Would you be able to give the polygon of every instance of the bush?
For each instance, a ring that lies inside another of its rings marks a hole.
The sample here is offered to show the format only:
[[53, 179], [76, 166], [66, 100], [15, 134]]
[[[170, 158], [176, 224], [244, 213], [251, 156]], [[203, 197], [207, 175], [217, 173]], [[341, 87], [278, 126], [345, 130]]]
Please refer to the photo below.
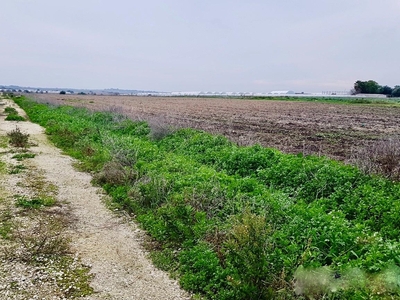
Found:
[[12, 130], [13, 131], [7, 133], [7, 135], [9, 138], [9, 142], [12, 146], [20, 148], [27, 148], [28, 146], [28, 144], [29, 134], [22, 133], [19, 128], [20, 127], [16, 127], [16, 129]]

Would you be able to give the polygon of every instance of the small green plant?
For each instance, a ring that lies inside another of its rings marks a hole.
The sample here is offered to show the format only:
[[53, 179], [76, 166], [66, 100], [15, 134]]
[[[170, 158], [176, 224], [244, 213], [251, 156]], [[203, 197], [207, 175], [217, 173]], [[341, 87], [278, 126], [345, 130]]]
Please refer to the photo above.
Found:
[[12, 158], [17, 160], [18, 161], [23, 161], [25, 159], [29, 158], [33, 158], [37, 155], [33, 153], [18, 153], [20, 154], [15, 154]]
[[[54, 272], [56, 275], [55, 280], [60, 289], [63, 293], [67, 299], [73, 299], [91, 295], [94, 291], [92, 287], [90, 286], [90, 282], [93, 278], [93, 274], [90, 274], [90, 268], [82, 264], [80, 260], [75, 257], [65, 255], [55, 257]], [[63, 272], [59, 272], [58, 270], [63, 270]]]
[[16, 127], [15, 129], [10, 132], [6, 133], [9, 138], [9, 143], [13, 146], [19, 148], [27, 148], [28, 146], [28, 144], [29, 134], [22, 133], [19, 127]]
[[12, 114], [18, 114], [17, 110], [15, 108], [11, 107], [7, 107], [4, 109], [4, 113], [9, 114], [7, 115]]
[[6, 173], [7, 169], [7, 167], [6, 163], [0, 160], [0, 174], [2, 174]]
[[10, 210], [5, 210], [0, 213], [0, 235], [3, 239], [7, 239], [10, 238], [10, 235], [12, 231], [12, 223], [11, 221], [13, 217]]
[[24, 121], [27, 120], [23, 117], [18, 115], [13, 114], [9, 114], [5, 119], [7, 121]]
[[25, 121], [25, 118], [21, 116], [19, 116], [17, 110], [15, 108], [11, 107], [6, 107], [4, 110], [4, 111], [7, 115], [8, 116], [4, 119], [7, 121]]
[[56, 201], [53, 197], [49, 196], [37, 197], [29, 198], [25, 196], [16, 195], [15, 198], [17, 207], [18, 206], [27, 209], [38, 209], [45, 206], [46, 207], [54, 205]]
[[22, 172], [22, 171], [26, 169], [26, 166], [22, 165], [23, 164], [19, 164], [14, 166], [9, 170], [9, 174], [18, 174]]

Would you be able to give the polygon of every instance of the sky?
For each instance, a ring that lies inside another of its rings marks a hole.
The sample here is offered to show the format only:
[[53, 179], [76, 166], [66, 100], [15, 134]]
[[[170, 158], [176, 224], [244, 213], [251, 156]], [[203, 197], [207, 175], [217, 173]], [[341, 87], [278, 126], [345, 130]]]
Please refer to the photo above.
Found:
[[400, 0], [284, 0], [228, 0], [149, 0], [145, 1], [127, 0], [73, 0], [65, 1], [43, 0], [9, 0], [1, 2], [0, 13], [0, 85], [15, 85], [37, 87], [53, 87], [98, 89], [111, 88], [164, 91], [267, 92], [275, 90], [292, 90], [298, 92], [349, 91], [357, 80], [374, 80], [383, 85], [400, 85]]

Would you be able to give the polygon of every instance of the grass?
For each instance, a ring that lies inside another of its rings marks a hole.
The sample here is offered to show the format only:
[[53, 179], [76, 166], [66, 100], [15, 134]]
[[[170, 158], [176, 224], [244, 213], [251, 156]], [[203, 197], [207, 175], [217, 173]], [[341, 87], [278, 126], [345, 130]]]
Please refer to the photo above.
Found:
[[1, 160], [0, 161], [0, 175], [3, 174], [5, 174], [7, 170], [7, 167], [6, 163]]
[[25, 166], [21, 164], [17, 164], [19, 165], [12, 166], [8, 173], [12, 175], [13, 174], [18, 174], [22, 172], [27, 169], [26, 166]]
[[16, 109], [12, 107], [7, 107], [4, 109], [4, 113], [8, 114], [6, 115], [8, 116], [4, 119], [7, 121], [26, 121], [24, 117], [18, 115], [18, 113]]
[[25, 196], [15, 195], [16, 206], [21, 207], [27, 209], [40, 209], [38, 208], [53, 206], [56, 202], [56, 201], [53, 197], [49, 196], [45, 197], [39, 197], [29, 198]]
[[[391, 278], [397, 278], [400, 261], [400, 244], [398, 240], [400, 233], [400, 183], [382, 177], [366, 174], [362, 170], [322, 157], [284, 154], [276, 150], [258, 146], [240, 147], [222, 137], [191, 129], [182, 129], [154, 139], [149, 124], [114, 117], [111, 113], [93, 113], [86, 110], [68, 107], [51, 107], [21, 98], [15, 101], [25, 109], [31, 120], [45, 126], [50, 139], [67, 153], [80, 160], [86, 170], [96, 173], [95, 179], [113, 199], [113, 206], [131, 213], [152, 238], [154, 242], [148, 244], [156, 250], [152, 254], [158, 266], [172, 271], [185, 289], [207, 299], [292, 299], [299, 297], [341, 299], [358, 299], [379, 297], [400, 297], [400, 291], [397, 285], [393, 288]], [[336, 290], [319, 284], [310, 287], [309, 272], [320, 272], [334, 283], [335, 277], [342, 278]], [[353, 285], [344, 278], [356, 269], [374, 284]], [[292, 284], [295, 279], [302, 284], [294, 288]]]
[[6, 210], [1, 211], [0, 216], [0, 234], [1, 238], [5, 239], [9, 239], [12, 232], [12, 218], [13, 218], [12, 214], [10, 210], [6, 209]]
[[25, 159], [33, 158], [37, 155], [33, 153], [19, 153], [14, 155], [13, 154], [12, 158], [17, 160], [18, 161], [23, 161]]
[[0, 136], [0, 148], [7, 148], [9, 143], [9, 138], [6, 136]]
[[11, 107], [7, 107], [4, 109], [4, 113], [7, 114], [18, 114], [17, 110], [15, 108]]

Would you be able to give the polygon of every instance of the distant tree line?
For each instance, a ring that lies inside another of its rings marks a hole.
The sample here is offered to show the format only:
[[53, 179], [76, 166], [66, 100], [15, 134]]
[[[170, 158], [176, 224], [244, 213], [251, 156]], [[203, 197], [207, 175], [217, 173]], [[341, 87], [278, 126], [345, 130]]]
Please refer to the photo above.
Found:
[[364, 81], [357, 80], [354, 85], [354, 89], [352, 90], [352, 94], [356, 95], [357, 94], [383, 94], [388, 96], [389, 97], [400, 97], [400, 85], [397, 85], [393, 88], [386, 85], [384, 86], [379, 85], [376, 81], [372, 80]]

